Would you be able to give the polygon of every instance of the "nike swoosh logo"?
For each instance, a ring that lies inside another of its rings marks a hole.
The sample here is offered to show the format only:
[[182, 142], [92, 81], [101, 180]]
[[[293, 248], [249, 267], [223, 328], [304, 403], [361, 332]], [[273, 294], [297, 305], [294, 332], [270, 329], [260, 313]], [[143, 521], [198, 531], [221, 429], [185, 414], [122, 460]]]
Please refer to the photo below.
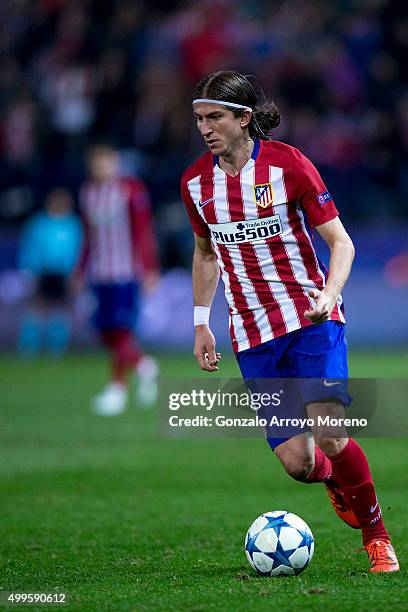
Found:
[[370, 507], [370, 513], [374, 513], [374, 512], [378, 506], [378, 501], [375, 505]]
[[201, 208], [210, 203], [215, 200], [214, 199], [213, 197], [203, 201], [199, 200], [199, 207]]
[[324, 380], [323, 383], [324, 386], [327, 387], [333, 387], [331, 386], [342, 384], [339, 382], [329, 382], [326, 380]]

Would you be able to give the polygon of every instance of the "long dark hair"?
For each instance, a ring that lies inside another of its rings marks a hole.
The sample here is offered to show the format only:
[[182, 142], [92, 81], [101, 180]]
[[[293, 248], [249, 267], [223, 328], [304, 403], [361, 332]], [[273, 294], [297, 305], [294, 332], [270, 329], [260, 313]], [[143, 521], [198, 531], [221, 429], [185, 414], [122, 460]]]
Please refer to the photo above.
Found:
[[[280, 114], [274, 102], [266, 97], [261, 91], [259, 96], [246, 76], [234, 71], [219, 71], [208, 75], [201, 80], [194, 89], [192, 95], [192, 100], [199, 98], [205, 98], [235, 103], [247, 106], [253, 109], [251, 120], [248, 127], [250, 136], [264, 140], [270, 140], [269, 132], [280, 124]], [[243, 112], [238, 109], [231, 109], [237, 117]], [[264, 98], [258, 102], [260, 96]]]

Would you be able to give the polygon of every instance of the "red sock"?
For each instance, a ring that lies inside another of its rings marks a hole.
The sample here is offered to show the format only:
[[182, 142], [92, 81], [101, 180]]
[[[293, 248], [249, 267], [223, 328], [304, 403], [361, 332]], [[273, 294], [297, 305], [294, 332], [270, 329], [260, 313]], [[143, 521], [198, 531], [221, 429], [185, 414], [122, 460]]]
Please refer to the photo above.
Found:
[[355, 514], [362, 528], [363, 545], [374, 539], [390, 539], [383, 523], [380, 507], [377, 500], [375, 489], [368, 462], [364, 452], [357, 442], [350, 438], [345, 448], [335, 456], [330, 457], [333, 469], [332, 478], [339, 486], [345, 497]]
[[328, 458], [318, 446], [315, 446], [315, 460], [313, 469], [307, 478], [306, 482], [311, 483], [322, 482], [330, 477], [332, 472], [332, 467], [330, 459]]
[[131, 331], [127, 330], [117, 330], [117, 340], [115, 348], [117, 355], [117, 360], [122, 363], [125, 368], [129, 369], [137, 365], [142, 355]]
[[109, 347], [112, 357], [112, 379], [117, 382], [124, 383], [126, 371], [130, 368], [135, 366], [139, 361], [142, 355], [136, 343], [132, 334], [129, 330], [121, 329], [115, 330], [103, 330], [102, 335], [103, 342]]

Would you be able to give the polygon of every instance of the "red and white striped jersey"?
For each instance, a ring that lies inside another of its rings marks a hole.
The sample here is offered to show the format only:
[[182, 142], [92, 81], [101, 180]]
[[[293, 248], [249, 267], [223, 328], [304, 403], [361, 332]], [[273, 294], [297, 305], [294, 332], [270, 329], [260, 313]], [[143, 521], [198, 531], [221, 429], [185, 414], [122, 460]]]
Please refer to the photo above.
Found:
[[157, 247], [152, 225], [150, 200], [145, 186], [141, 181], [131, 178], [118, 178], [104, 183], [89, 181], [82, 187], [80, 195], [80, 208], [85, 228], [85, 243], [80, 265], [82, 269], [87, 268], [89, 279], [92, 283], [110, 284], [115, 283], [125, 283], [133, 281], [140, 275], [141, 271], [157, 271]]
[[[219, 167], [218, 158], [207, 152], [185, 171], [181, 184], [182, 196], [194, 231], [198, 236], [211, 238], [221, 272], [230, 314], [230, 330], [234, 351], [242, 351], [311, 324], [303, 312], [315, 306], [308, 293], [311, 288], [322, 289], [325, 285], [325, 270], [316, 255], [306, 224], [318, 226], [338, 216], [332, 199], [315, 167], [298, 149], [277, 141], [255, 141], [253, 154], [237, 176], [232, 178]], [[331, 319], [344, 322], [341, 296], [331, 315]]]

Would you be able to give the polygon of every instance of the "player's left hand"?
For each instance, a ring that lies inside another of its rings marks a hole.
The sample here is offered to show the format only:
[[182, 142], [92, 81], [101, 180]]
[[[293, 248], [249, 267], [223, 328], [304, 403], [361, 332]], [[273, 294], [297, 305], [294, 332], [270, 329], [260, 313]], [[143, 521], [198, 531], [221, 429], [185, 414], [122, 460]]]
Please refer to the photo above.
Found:
[[153, 293], [158, 286], [160, 280], [160, 276], [158, 272], [153, 271], [151, 272], [146, 273], [143, 279], [143, 289], [145, 293]]
[[305, 318], [309, 319], [313, 323], [320, 323], [329, 320], [330, 316], [335, 304], [335, 299], [324, 292], [317, 289], [312, 289], [309, 291], [309, 295], [315, 302], [315, 306], [313, 309], [307, 310], [304, 313]]

